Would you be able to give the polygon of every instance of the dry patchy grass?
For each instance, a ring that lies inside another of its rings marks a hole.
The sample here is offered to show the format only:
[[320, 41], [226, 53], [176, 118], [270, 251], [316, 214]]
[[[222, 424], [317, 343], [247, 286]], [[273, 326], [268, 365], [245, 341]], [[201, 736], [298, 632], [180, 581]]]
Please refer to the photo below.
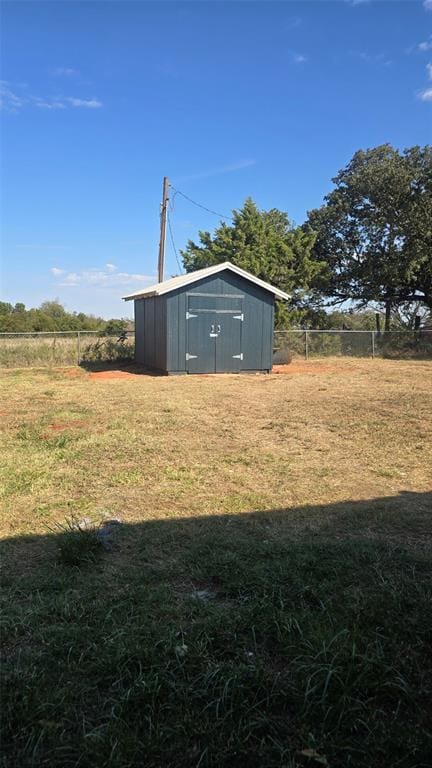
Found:
[[2, 380], [3, 503], [6, 511], [1, 520], [2, 535], [44, 532], [46, 525], [60, 520], [68, 511], [99, 512], [105, 509], [131, 523], [158, 518], [249, 512], [255, 510], [288, 509], [395, 496], [401, 491], [426, 491], [431, 489], [432, 443], [432, 364], [423, 362], [339, 361], [333, 365], [328, 362], [303, 364], [294, 376], [135, 377], [116, 380], [92, 379], [84, 372], [72, 377], [65, 371], [6, 371]]
[[[249, 376], [156, 377], [140, 375], [95, 377], [79, 369], [7, 371], [2, 377], [2, 512], [4, 609], [2, 635], [4, 658], [2, 768], [106, 768], [291, 768], [326, 765], [336, 768], [426, 768], [431, 762], [432, 655], [431, 649], [432, 559], [430, 550], [432, 503], [432, 363], [327, 359], [294, 365], [287, 375]], [[87, 517], [97, 522], [108, 516], [123, 519], [109, 551], [93, 531], [77, 532], [65, 519]]]

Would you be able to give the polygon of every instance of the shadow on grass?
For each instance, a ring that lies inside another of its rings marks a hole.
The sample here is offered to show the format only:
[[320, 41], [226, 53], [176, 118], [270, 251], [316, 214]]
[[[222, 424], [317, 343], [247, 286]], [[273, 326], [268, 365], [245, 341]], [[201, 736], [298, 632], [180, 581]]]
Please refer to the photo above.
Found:
[[167, 518], [117, 526], [110, 540], [104, 540], [97, 558], [71, 567], [60, 557], [70, 531], [38, 537], [16, 537], [3, 542], [3, 593], [7, 600], [4, 613], [3, 766], [112, 766], [116, 768], [179, 766], [263, 767], [312, 765], [422, 768], [430, 765], [432, 717], [432, 564], [431, 543], [432, 493], [403, 493], [396, 497], [294, 509], [177, 519]]
[[81, 361], [79, 367], [88, 372], [101, 372], [120, 371], [133, 374], [147, 376], [162, 376], [166, 375], [163, 371], [159, 371], [155, 369], [151, 369], [128, 360], [124, 361], [119, 361]]
[[[126, 361], [81, 361], [79, 367], [91, 373], [107, 373], [117, 371], [138, 375], [156, 377], [181, 377], [191, 375], [184, 371], [179, 371], [169, 372], [162, 370], [146, 367], [134, 362]], [[257, 371], [245, 371], [237, 372], [233, 371], [226, 374], [227, 375], [242, 373], [246, 375], [250, 374], [255, 375]], [[201, 373], [199, 374], [191, 374], [195, 378], [205, 376], [205, 377], [215, 375], [211, 373]], [[222, 372], [216, 375], [224, 375]]]

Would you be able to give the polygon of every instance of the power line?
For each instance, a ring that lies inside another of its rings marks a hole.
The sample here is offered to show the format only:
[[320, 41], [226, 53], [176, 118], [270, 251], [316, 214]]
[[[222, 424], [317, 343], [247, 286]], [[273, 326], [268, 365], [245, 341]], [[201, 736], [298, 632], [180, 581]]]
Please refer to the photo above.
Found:
[[177, 264], [177, 266], [182, 274], [183, 270], [179, 260], [178, 253], [175, 245], [171, 223], [169, 214], [168, 212], [167, 218], [170, 237], [173, 249], [176, 258]]
[[172, 203], [173, 204], [175, 196], [179, 194], [187, 200], [198, 207], [206, 211], [223, 219], [229, 220], [229, 221], [233, 222], [232, 217], [222, 214], [211, 209], [197, 202], [191, 198], [181, 191], [177, 189], [172, 185], [170, 183], [170, 187], [174, 190], [175, 194], [173, 198]]

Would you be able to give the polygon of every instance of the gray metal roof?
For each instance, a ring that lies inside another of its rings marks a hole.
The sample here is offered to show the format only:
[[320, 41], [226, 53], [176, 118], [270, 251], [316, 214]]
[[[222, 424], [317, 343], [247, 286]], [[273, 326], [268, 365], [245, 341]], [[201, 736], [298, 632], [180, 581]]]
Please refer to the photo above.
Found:
[[193, 283], [204, 278], [218, 273], [225, 270], [229, 270], [268, 291], [272, 293], [278, 298], [285, 300], [290, 299], [289, 295], [277, 288], [227, 261], [216, 265], [175, 277], [153, 285], [123, 297], [125, 301], [162, 295]]

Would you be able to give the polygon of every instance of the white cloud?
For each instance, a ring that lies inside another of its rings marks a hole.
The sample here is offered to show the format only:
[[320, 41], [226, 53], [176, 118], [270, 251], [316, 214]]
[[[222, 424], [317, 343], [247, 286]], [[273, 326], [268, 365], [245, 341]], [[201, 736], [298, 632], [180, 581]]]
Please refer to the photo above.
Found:
[[14, 92], [7, 81], [0, 81], [0, 108], [6, 111], [17, 113], [21, 107], [26, 103], [26, 97]]
[[218, 167], [201, 172], [181, 177], [177, 177], [176, 179], [177, 183], [195, 180], [208, 178], [241, 170], [255, 165], [257, 160], [251, 159], [244, 159], [225, 166]]
[[306, 55], [298, 53], [293, 53], [293, 60], [296, 64], [300, 64], [304, 63], [308, 61], [308, 57]]
[[66, 96], [65, 101], [72, 105], [74, 107], [95, 108], [99, 108], [103, 106], [102, 102], [96, 98], [87, 99], [67, 97]]
[[38, 95], [33, 95], [19, 90], [21, 86], [16, 86], [6, 81], [0, 81], [0, 107], [5, 111], [15, 113], [19, 112], [23, 108], [32, 106], [41, 109], [55, 111], [70, 108], [88, 108], [92, 109], [99, 108], [103, 106], [102, 102], [97, 97], [87, 98], [79, 98], [61, 95], [53, 97], [42, 97]]
[[80, 276], [78, 273], [70, 272], [69, 271], [63, 279], [62, 277], [62, 282], [59, 284], [62, 286], [75, 286], [79, 285], [80, 280]]
[[58, 67], [50, 70], [50, 74], [54, 76], [61, 77], [71, 77], [79, 74], [79, 71], [72, 67]]
[[414, 52], [426, 52], [432, 49], [432, 34], [427, 39], [417, 43], [411, 45], [405, 49], [405, 54], [411, 54]]
[[51, 272], [56, 278], [60, 278], [60, 282], [56, 283], [60, 287], [80, 287], [84, 288], [92, 287], [96, 289], [117, 288], [128, 287], [138, 285], [144, 286], [153, 282], [155, 278], [152, 276], [136, 273], [118, 272], [114, 264], [106, 264], [104, 268], [100, 269], [96, 268], [91, 268], [87, 270], [65, 272], [67, 271], [52, 267]]
[[423, 5], [426, 11], [432, 11], [432, 0], [424, 0]]
[[288, 19], [284, 27], [288, 30], [296, 29], [302, 25], [302, 19], [299, 17], [290, 17], [292, 18]]
[[428, 51], [428, 50], [432, 49], [432, 36], [430, 36], [429, 40], [420, 42], [418, 45], [418, 50], [422, 52]]
[[421, 101], [428, 102], [432, 102], [432, 88], [427, 88], [417, 94], [417, 96]]
[[34, 96], [30, 96], [28, 101], [35, 105], [37, 108], [50, 110], [65, 109], [66, 107], [64, 103], [59, 99], [49, 100]]
[[[426, 87], [426, 88], [417, 92], [417, 98], [424, 102], [432, 102], [432, 87]], [[432, 81], [432, 64], [431, 62], [426, 65], [426, 69], [428, 77], [428, 79]]]
[[358, 51], [352, 50], [348, 52], [352, 57], [358, 58], [368, 64], [375, 64], [385, 66], [389, 66], [392, 64], [392, 60], [387, 57], [386, 53], [383, 52], [373, 53], [364, 50], [362, 51]]

